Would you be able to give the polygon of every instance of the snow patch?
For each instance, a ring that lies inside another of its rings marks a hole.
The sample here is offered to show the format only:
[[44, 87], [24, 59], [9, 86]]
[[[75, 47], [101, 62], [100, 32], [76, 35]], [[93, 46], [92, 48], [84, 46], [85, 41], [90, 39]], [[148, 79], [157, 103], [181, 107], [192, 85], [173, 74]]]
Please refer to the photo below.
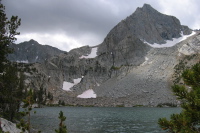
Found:
[[72, 83], [64, 81], [63, 84], [63, 88], [62, 89], [67, 91], [71, 91], [70, 88], [71, 88], [75, 85]]
[[82, 55], [83, 56], [79, 57], [80, 59], [85, 58], [95, 58], [97, 55], [97, 47], [94, 48], [93, 47], [90, 54], [86, 56]]
[[18, 60], [15, 62], [20, 63], [29, 63], [29, 61], [27, 60], [22, 60], [20, 61]]
[[[57, 68], [58, 68], [58, 66], [51, 62], [48, 63]], [[45, 60], [46, 60], [46, 59], [45, 58]]]
[[156, 44], [158, 43], [151, 44], [145, 41], [143, 42], [154, 48], [160, 48], [171, 47], [182, 41], [195, 34], [194, 30], [190, 35], [183, 35], [183, 32], [181, 32], [181, 37], [177, 38], [173, 38], [173, 40], [166, 40], [166, 43], [164, 44]]
[[73, 87], [73, 86], [78, 84], [79, 82], [80, 84], [81, 79], [85, 76], [82, 76], [82, 78], [73, 79], [74, 83], [64, 81], [63, 84], [63, 88], [61, 89], [68, 91], [72, 91], [69, 89]]
[[94, 89], [91, 89], [87, 90], [81, 94], [76, 97], [80, 98], [96, 98], [96, 94], [95, 93], [93, 90]]
[[74, 84], [76, 84], [80, 83], [80, 82], [82, 78], [76, 78], [78, 79], [74, 79]]
[[150, 58], [145, 57], [145, 61], [139, 66], [144, 66], [146, 63], [147, 65], [147, 63], [149, 59]]
[[100, 84], [96, 82], [96, 85], [99, 86], [100, 86]]

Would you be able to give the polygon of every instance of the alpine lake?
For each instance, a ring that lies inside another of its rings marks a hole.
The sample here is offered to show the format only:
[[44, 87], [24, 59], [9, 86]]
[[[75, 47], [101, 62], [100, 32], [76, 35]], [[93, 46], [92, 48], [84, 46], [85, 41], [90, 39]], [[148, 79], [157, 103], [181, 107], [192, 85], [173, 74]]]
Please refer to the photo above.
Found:
[[58, 129], [60, 120], [59, 122], [58, 116], [60, 111], [62, 111], [66, 117], [65, 125], [66, 125], [69, 133], [159, 133], [166, 132], [161, 129], [157, 123], [159, 118], [165, 117], [170, 119], [170, 115], [174, 113], [180, 113], [182, 109], [178, 107], [174, 108], [168, 107], [169, 108], [144, 107], [45, 107], [43, 108], [34, 108], [32, 112], [36, 110], [36, 114], [31, 114], [31, 124], [33, 128], [39, 130], [43, 133], [55, 133], [55, 129]]

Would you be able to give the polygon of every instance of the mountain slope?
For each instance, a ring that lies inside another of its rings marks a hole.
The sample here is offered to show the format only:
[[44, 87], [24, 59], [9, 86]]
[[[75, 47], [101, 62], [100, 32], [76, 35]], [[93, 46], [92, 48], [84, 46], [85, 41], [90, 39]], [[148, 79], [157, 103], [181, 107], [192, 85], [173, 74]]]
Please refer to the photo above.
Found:
[[32, 40], [18, 44], [12, 44], [10, 47], [14, 49], [14, 53], [8, 55], [8, 59], [11, 61], [17, 62], [28, 63], [32, 63], [39, 62], [39, 63], [43, 62], [51, 57], [55, 55], [59, 55], [60, 53], [64, 53], [64, 51], [62, 51], [56, 48], [46, 45], [42, 45], [35, 41], [33, 40]]
[[[173, 83], [174, 78], [174, 74], [181, 71], [175, 69], [182, 61], [184, 59], [189, 56], [192, 60], [187, 62], [188, 64], [192, 64], [198, 61], [198, 55], [200, 40], [200, 34], [190, 34], [193, 32], [186, 26], [182, 26], [177, 18], [159, 13], [149, 5], [145, 4], [142, 8], [138, 8], [133, 14], [115, 26], [108, 34], [100, 45], [93, 47], [86, 46], [72, 50], [67, 53], [62, 53], [56, 56], [50, 58], [45, 62], [40, 64], [36, 63], [31, 66], [37, 68], [37, 74], [27, 76], [26, 82], [28, 83], [32, 82], [32, 88], [38, 89], [41, 83], [46, 90], [54, 95], [54, 101], [50, 102], [56, 103], [60, 100], [64, 100], [66, 104], [81, 105], [110, 106], [122, 105], [127, 106], [143, 105], [148, 106], [157, 106], [158, 104], [173, 103], [177, 103], [176, 99], [173, 95], [170, 87]], [[172, 41], [185, 34], [194, 35], [171, 47], [165, 48], [155, 48], [150, 46], [157, 44], [164, 45], [168, 40]]]
[[112, 64], [117, 66], [124, 65], [124, 61], [128, 65], [138, 65], [144, 61], [144, 57], [151, 47], [149, 47], [143, 42], [147, 42], [151, 44], [158, 43], [156, 44], [165, 45], [166, 41], [175, 38], [181, 37], [182, 34], [190, 34], [193, 32], [186, 26], [182, 26], [177, 18], [170, 16], [165, 15], [160, 13], [147, 4], [143, 4], [145, 5], [141, 8], [137, 8], [135, 12], [124, 20], [117, 24], [108, 34], [104, 40], [103, 43], [98, 46], [98, 55], [106, 54], [105, 59], [108, 63], [113, 62]]

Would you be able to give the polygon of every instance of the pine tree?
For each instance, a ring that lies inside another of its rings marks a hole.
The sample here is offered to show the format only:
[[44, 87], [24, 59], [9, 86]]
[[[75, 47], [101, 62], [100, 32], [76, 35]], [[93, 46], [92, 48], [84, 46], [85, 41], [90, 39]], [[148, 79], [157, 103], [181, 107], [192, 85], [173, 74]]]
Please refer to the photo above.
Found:
[[0, 87], [0, 102], [1, 100], [0, 108], [1, 110], [0, 115], [5, 118], [11, 121], [13, 121], [19, 110], [20, 106], [20, 104], [24, 96], [23, 90], [24, 88], [24, 78], [22, 74], [18, 75], [17, 68], [12, 66], [13, 65], [10, 65], [5, 68], [6, 73], [3, 73], [0, 78], [0, 83], [4, 84], [2, 85], [4, 86]]
[[47, 97], [49, 100], [53, 100], [53, 96], [49, 91]]
[[62, 111], [60, 111], [58, 119], [59, 117], [60, 120], [59, 127], [58, 131], [56, 128], [55, 132], [58, 133], [67, 133], [67, 128], [64, 124], [63, 122], [66, 120], [66, 117], [64, 116]]
[[23, 130], [21, 131], [23, 131], [27, 130], [28, 132], [29, 133], [30, 133], [31, 125], [31, 118], [30, 120], [31, 116], [32, 106], [34, 103], [33, 94], [34, 96], [34, 91], [31, 89], [30, 89], [27, 94], [25, 99], [23, 99], [23, 104], [24, 102], [23, 108], [25, 108], [25, 110], [21, 112], [22, 116], [26, 116], [27, 118], [26, 122], [24, 119], [21, 119], [19, 124], [17, 124], [17, 127], [21, 129]]
[[43, 105], [44, 103], [44, 99], [43, 98], [44, 92], [43, 87], [39, 87], [41, 88], [38, 90], [38, 105], [40, 109], [42, 103]]
[[9, 53], [12, 53], [12, 49], [8, 46], [16, 40], [15, 35], [19, 35], [20, 33], [16, 31], [21, 24], [21, 19], [18, 19], [18, 16], [12, 16], [10, 20], [7, 19], [5, 12], [5, 8], [0, 0], [0, 73], [4, 72], [4, 70], [6, 67], [6, 62], [8, 62], [7, 58], [6, 58]]
[[26, 98], [25, 100], [24, 98], [24, 102], [23, 100], [24, 104], [23, 108], [27, 108], [26, 111], [27, 117], [28, 115], [27, 125], [27, 129], [29, 133], [30, 133], [30, 127], [31, 125], [30, 118], [32, 107], [32, 106], [34, 103], [33, 97], [33, 93], [32, 89], [30, 89]]
[[182, 77], [184, 82], [186, 85], [174, 85], [172, 88], [174, 93], [181, 102], [181, 106], [183, 109], [181, 113], [179, 114], [175, 114], [171, 115], [171, 119], [169, 120], [168, 120], [165, 118], [160, 118], [158, 121], [158, 123], [163, 130], [166, 130], [173, 133], [199, 133], [200, 131], [200, 63], [198, 63], [191, 68], [192, 69], [187, 69], [182, 73]]
[[20, 96], [19, 96], [21, 89], [17, 88], [19, 87], [19, 80], [17, 72], [17, 69], [13, 66], [9, 62], [7, 59], [7, 55], [12, 52], [12, 49], [8, 46], [16, 40], [15, 35], [19, 35], [19, 32], [16, 31], [20, 25], [21, 24], [21, 20], [16, 16], [12, 16], [10, 20], [7, 19], [5, 12], [5, 8], [0, 0], [0, 102], [0, 116], [12, 121], [14, 118], [19, 108]]

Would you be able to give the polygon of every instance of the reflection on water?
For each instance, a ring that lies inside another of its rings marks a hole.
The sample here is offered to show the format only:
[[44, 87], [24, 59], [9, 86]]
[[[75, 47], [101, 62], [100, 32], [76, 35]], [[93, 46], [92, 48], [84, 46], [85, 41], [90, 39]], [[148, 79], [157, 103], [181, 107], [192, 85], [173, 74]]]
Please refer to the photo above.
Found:
[[120, 108], [112, 107], [114, 108], [94, 107], [45, 107], [47, 108], [43, 108], [33, 109], [37, 111], [37, 113], [32, 115], [31, 120], [33, 127], [38, 129], [45, 133], [54, 133], [54, 130], [58, 128], [58, 124], [59, 122], [58, 117], [59, 111], [63, 111], [65, 116], [67, 117], [66, 122], [67, 127], [69, 133], [158, 133], [162, 132], [157, 124], [158, 118], [165, 117], [169, 118], [170, 114], [175, 113], [180, 113], [181, 109], [179, 108], [149, 108], [145, 107], [125, 108]]

